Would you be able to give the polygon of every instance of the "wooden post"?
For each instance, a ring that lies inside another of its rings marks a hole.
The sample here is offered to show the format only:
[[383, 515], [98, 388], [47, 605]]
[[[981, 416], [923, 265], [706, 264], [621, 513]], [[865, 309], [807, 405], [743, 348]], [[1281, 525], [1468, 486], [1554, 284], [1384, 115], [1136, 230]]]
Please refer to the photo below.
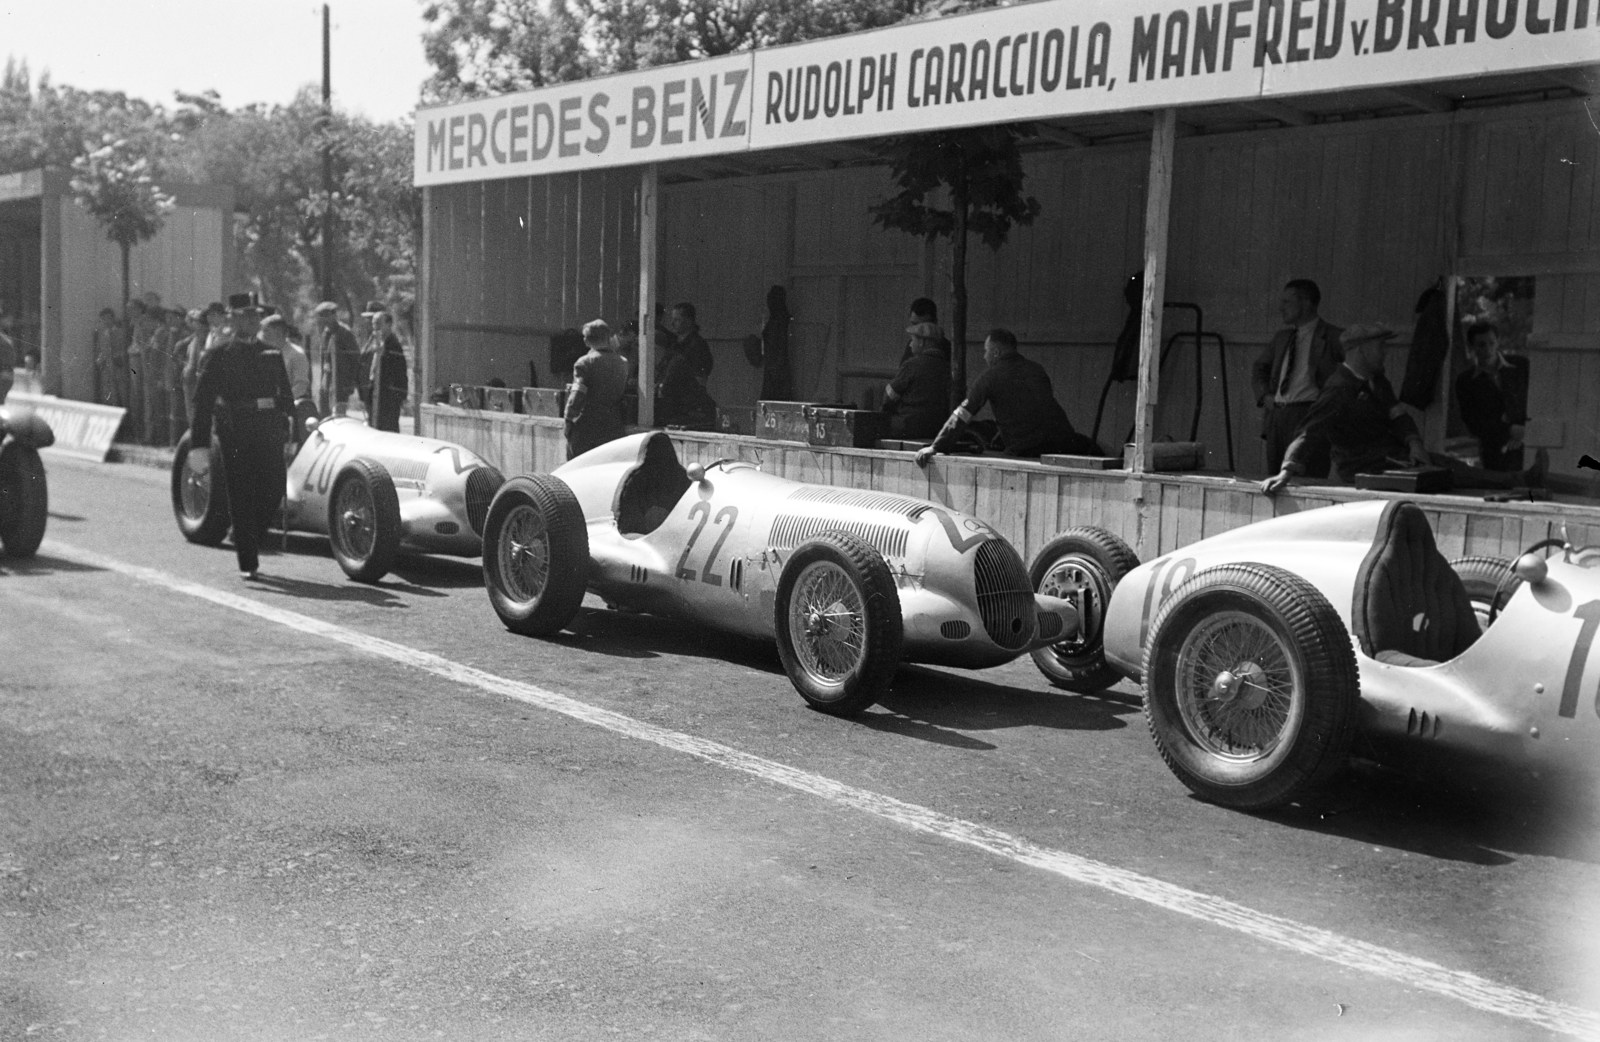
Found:
[[640, 268], [638, 327], [639, 331], [638, 356], [638, 422], [641, 427], [653, 427], [655, 422], [654, 412], [655, 362], [654, 356], [658, 221], [658, 164], [652, 163], [641, 168], [638, 216]]
[[1143, 297], [1141, 309], [1140, 348], [1135, 423], [1135, 451], [1131, 466], [1132, 473], [1140, 476], [1152, 470], [1154, 423], [1159, 402], [1159, 374], [1165, 276], [1176, 121], [1174, 108], [1166, 108], [1155, 114], [1153, 129], [1145, 221]]
[[433, 296], [434, 267], [432, 257], [434, 233], [432, 187], [422, 187], [421, 247], [419, 261], [419, 282], [413, 331], [415, 339], [414, 373], [415, 405], [413, 412], [413, 434], [423, 436], [422, 403], [430, 401], [435, 369], [433, 326], [434, 319]]

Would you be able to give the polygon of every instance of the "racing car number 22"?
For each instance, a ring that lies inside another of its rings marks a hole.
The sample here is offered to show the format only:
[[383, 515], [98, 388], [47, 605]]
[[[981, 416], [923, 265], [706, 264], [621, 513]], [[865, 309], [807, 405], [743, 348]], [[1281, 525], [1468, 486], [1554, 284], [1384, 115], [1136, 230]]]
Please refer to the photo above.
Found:
[[[713, 516], [711, 503], [706, 500], [697, 500], [688, 511], [688, 519], [692, 520], [699, 516], [699, 521], [690, 536], [678, 561], [675, 572], [677, 578], [691, 583], [698, 579], [707, 584], [719, 587], [723, 585], [722, 576], [713, 571], [714, 564], [724, 544], [737, 521], [739, 511], [736, 506], [726, 505]], [[686, 567], [689, 557], [709, 520], [722, 528], [697, 576], [696, 570]]]

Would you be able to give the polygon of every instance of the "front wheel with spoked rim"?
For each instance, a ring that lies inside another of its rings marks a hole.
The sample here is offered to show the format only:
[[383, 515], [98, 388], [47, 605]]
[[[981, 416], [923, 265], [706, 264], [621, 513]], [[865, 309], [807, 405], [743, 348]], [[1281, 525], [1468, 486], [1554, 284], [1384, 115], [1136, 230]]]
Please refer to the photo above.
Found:
[[224, 461], [219, 440], [213, 436], [210, 451], [210, 467], [205, 474], [197, 473], [190, 465], [191, 434], [186, 431], [175, 448], [170, 480], [171, 505], [180, 531], [189, 542], [208, 547], [220, 546], [228, 533], [231, 522], [224, 475]]
[[1107, 663], [1104, 648], [1104, 622], [1113, 591], [1122, 578], [1139, 565], [1137, 555], [1122, 539], [1102, 529], [1086, 526], [1067, 530], [1056, 537], [1035, 556], [1028, 576], [1035, 592], [1071, 601], [1078, 607], [1079, 626], [1072, 638], [1031, 652], [1036, 666], [1056, 686], [1080, 693], [1096, 693], [1117, 682], [1121, 675]]
[[587, 530], [581, 506], [565, 482], [552, 476], [524, 475], [506, 481], [492, 499], [484, 524], [483, 565], [485, 583], [493, 608], [510, 631], [537, 637], [557, 633], [572, 621], [580, 606], [586, 589], [589, 560]]
[[1292, 803], [1312, 795], [1344, 765], [1356, 730], [1359, 681], [1352, 640], [1335, 610], [1315, 586], [1284, 569], [1255, 564], [1233, 564], [1203, 570], [1175, 591], [1156, 616], [1144, 656], [1144, 713], [1158, 750], [1175, 775], [1201, 798], [1235, 808], [1257, 810]]
[[888, 692], [899, 664], [903, 637], [903, 622], [895, 580], [880, 552], [854, 533], [833, 530], [797, 547], [784, 565], [777, 588], [774, 623], [780, 656], [791, 682], [810, 705], [823, 712], [846, 717], [863, 711]]
[[330, 541], [334, 557], [347, 576], [358, 582], [376, 582], [390, 571], [398, 554], [402, 533], [398, 497], [391, 477], [383, 466], [369, 459], [357, 457], [345, 465], [337, 475], [329, 495], [328, 518]]

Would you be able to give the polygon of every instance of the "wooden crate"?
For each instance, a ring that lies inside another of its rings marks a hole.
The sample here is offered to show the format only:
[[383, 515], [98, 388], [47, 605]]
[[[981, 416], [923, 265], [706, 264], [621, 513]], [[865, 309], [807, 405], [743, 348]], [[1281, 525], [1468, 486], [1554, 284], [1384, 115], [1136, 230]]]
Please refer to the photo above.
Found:
[[888, 415], [874, 411], [836, 408], [814, 407], [809, 412], [808, 443], [815, 446], [873, 448], [888, 431]]
[[753, 435], [757, 433], [757, 410], [753, 408], [727, 407], [719, 407], [717, 413], [717, 428], [721, 433], [737, 435]]
[[522, 388], [522, 413], [535, 416], [560, 417], [564, 414], [565, 394], [564, 390], [549, 388], [530, 388]]
[[452, 384], [450, 388], [450, 404], [458, 408], [471, 409], [483, 409], [483, 388], [477, 386], [457, 384]]
[[517, 411], [514, 400], [516, 394], [510, 388], [488, 387], [483, 389], [483, 408], [489, 412], [510, 413]]
[[756, 410], [758, 436], [768, 439], [804, 443], [809, 443], [809, 422], [806, 411], [812, 407], [812, 403], [783, 401], [759, 401]]

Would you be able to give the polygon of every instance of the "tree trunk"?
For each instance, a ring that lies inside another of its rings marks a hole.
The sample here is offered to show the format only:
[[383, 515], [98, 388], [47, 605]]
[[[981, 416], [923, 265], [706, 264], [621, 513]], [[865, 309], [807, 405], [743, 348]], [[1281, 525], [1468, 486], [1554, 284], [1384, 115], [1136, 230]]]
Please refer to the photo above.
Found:
[[957, 407], [965, 400], [967, 387], [967, 314], [968, 300], [965, 272], [967, 252], [968, 188], [964, 175], [952, 187], [952, 198], [954, 221], [951, 274], [952, 300], [950, 339], [951, 345], [951, 409]]

